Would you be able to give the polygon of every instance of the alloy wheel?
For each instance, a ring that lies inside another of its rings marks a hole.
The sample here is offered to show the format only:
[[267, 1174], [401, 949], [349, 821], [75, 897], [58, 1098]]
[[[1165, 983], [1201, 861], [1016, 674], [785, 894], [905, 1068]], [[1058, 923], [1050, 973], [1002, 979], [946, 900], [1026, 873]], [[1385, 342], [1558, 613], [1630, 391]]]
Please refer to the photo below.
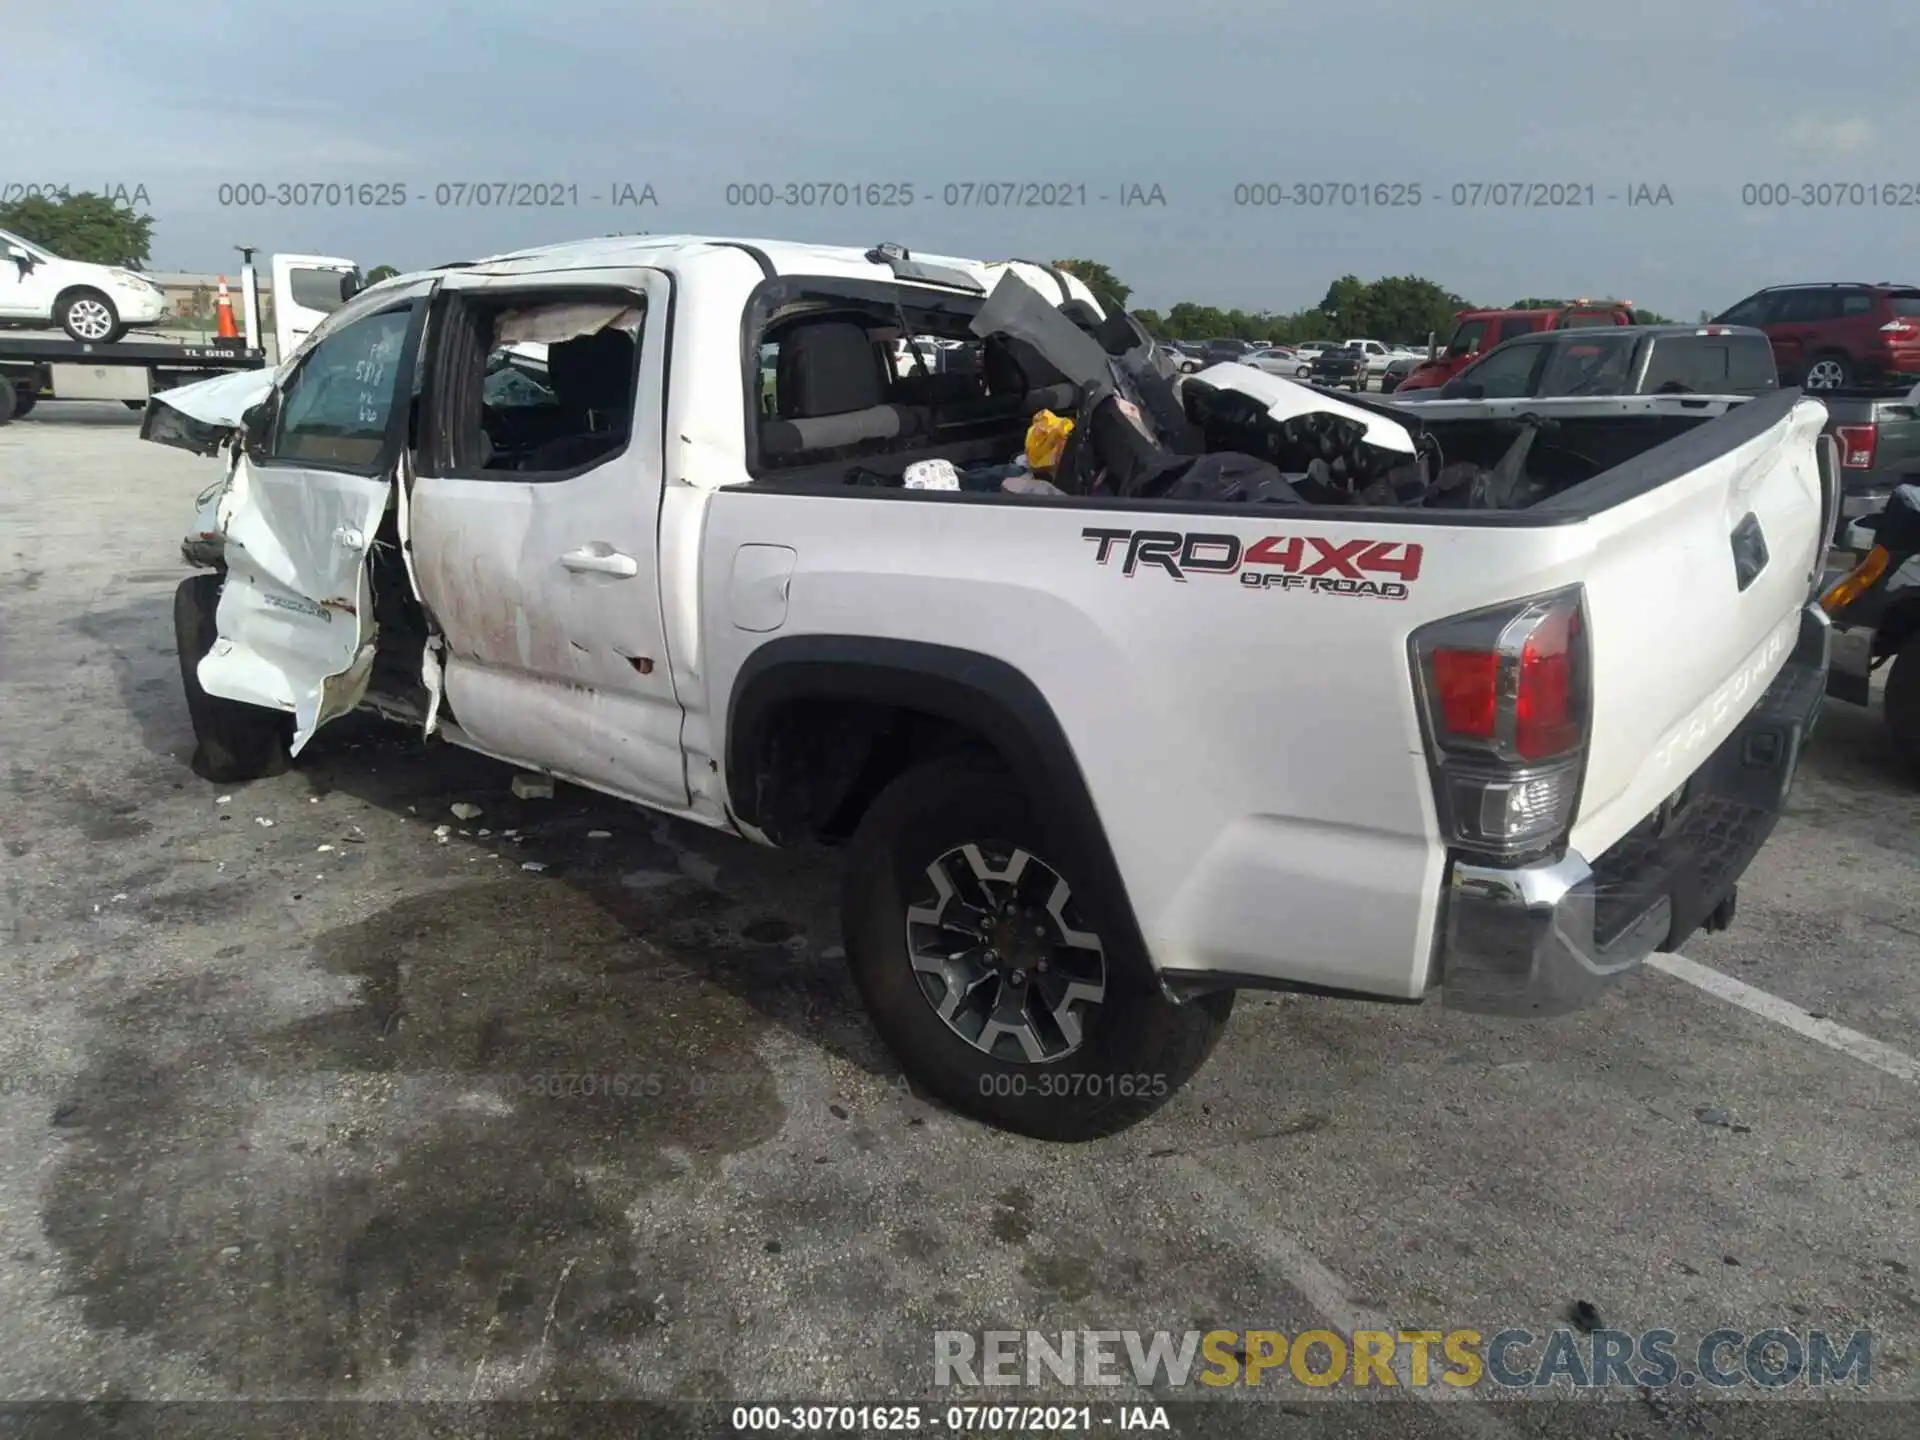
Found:
[[1022, 848], [967, 843], [947, 851], [926, 867], [923, 894], [906, 912], [908, 957], [923, 996], [949, 1029], [978, 1050], [1004, 1061], [1050, 1064], [1074, 1053], [1084, 1043], [1087, 1022], [1106, 998], [1107, 983], [1104, 951], [1099, 936], [1084, 927], [1068, 883], [1052, 866]]
[[86, 340], [95, 341], [103, 340], [113, 329], [114, 317], [104, 302], [89, 298], [82, 298], [70, 304], [67, 310], [67, 321], [73, 331]]
[[1817, 361], [1808, 367], [1802, 388], [1812, 390], [1825, 390], [1841, 388], [1845, 380], [1845, 367], [1837, 360], [1829, 358]]

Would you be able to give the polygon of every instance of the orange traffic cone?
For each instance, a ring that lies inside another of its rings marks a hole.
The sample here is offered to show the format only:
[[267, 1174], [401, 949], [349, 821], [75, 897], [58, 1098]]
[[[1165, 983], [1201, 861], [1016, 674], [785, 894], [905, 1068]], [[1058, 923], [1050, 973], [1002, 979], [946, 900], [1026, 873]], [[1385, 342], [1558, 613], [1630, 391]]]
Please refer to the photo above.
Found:
[[225, 339], [238, 338], [239, 333], [234, 316], [226, 278], [220, 276], [216, 303], [217, 337]]

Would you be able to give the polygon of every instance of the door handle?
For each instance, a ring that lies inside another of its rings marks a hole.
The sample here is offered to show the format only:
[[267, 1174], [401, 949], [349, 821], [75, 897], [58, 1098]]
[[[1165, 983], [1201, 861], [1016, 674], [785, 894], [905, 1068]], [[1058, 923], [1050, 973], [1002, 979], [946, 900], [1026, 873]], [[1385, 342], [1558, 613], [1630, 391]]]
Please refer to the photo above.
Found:
[[636, 558], [623, 553], [589, 547], [584, 547], [564, 554], [560, 559], [564, 567], [573, 572], [606, 574], [625, 578], [637, 575], [639, 568]]

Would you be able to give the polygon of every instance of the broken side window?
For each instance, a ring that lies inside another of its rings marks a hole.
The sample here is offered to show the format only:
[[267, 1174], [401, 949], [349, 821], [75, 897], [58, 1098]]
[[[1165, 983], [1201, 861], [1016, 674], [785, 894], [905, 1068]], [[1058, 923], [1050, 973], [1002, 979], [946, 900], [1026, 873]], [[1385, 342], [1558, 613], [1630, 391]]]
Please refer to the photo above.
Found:
[[530, 301], [526, 296], [462, 297], [448, 321], [445, 370], [438, 398], [442, 412], [435, 463], [442, 474], [527, 477], [569, 475], [612, 459], [625, 450], [632, 434], [646, 301], [638, 294], [622, 292]]
[[755, 404], [750, 467], [755, 474], [815, 476], [837, 484], [855, 461], [863, 476], [895, 480], [917, 460], [939, 458], [958, 464], [1007, 461], [1021, 450], [1026, 426], [1035, 410], [1066, 406], [1072, 397], [1044, 387], [1057, 376], [1035, 358], [995, 349], [969, 328], [981, 304], [973, 295], [937, 295], [915, 286], [812, 280], [776, 284], [760, 302], [758, 334], [749, 351], [749, 394]]

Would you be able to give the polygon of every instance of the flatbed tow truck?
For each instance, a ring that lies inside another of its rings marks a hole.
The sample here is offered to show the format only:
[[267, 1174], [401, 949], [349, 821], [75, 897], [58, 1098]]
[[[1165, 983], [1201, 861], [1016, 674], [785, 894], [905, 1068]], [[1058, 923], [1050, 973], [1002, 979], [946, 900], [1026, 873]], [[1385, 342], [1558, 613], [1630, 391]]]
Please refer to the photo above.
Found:
[[[41, 400], [117, 400], [138, 411], [152, 394], [226, 373], [263, 368], [271, 362], [263, 342], [262, 313], [253, 247], [239, 247], [243, 258], [240, 271], [241, 335], [195, 343], [142, 340], [79, 342], [57, 335], [0, 338], [0, 426], [28, 414]], [[288, 355], [323, 317], [364, 287], [364, 278], [353, 261], [324, 256], [276, 255], [272, 261], [275, 303], [274, 363]]]

